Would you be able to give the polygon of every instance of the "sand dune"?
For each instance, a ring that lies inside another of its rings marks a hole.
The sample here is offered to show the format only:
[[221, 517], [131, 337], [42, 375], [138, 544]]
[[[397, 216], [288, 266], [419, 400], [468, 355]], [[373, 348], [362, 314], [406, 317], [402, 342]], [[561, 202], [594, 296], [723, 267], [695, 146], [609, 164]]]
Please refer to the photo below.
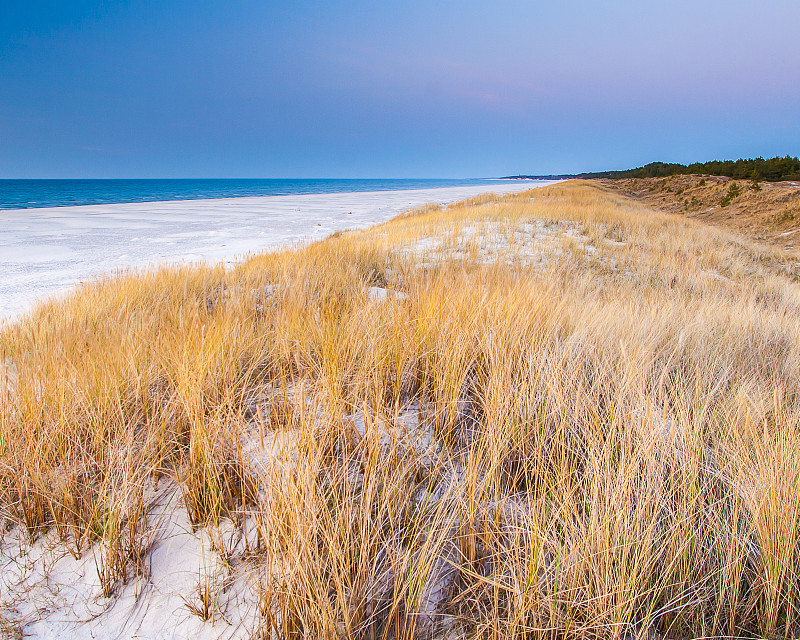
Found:
[[[337, 230], [365, 227], [389, 219], [404, 210], [431, 202], [447, 203], [471, 197], [488, 191], [485, 185], [433, 189], [237, 198], [11, 210], [0, 212], [0, 268], [4, 276], [0, 284], [0, 318], [11, 318], [27, 310], [38, 300], [62, 294], [78, 283], [118, 269], [145, 267], [152, 264], [206, 261], [229, 263], [248, 253], [323, 237]], [[499, 183], [491, 189], [498, 193], [517, 192], [548, 183], [508, 181]]]

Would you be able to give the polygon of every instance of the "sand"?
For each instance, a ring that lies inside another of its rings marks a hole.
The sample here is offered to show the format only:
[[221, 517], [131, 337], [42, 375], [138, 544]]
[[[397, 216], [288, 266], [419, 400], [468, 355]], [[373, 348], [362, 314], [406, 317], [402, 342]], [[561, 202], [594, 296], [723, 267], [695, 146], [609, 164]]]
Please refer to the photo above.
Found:
[[[339, 230], [362, 228], [390, 219], [404, 210], [431, 202], [450, 203], [487, 192], [485, 184], [432, 189], [256, 197], [64, 207], [0, 211], [0, 319], [12, 319], [29, 310], [37, 301], [64, 294], [78, 284], [121, 269], [141, 268], [164, 263], [222, 262], [229, 265], [252, 253], [321, 238]], [[502, 181], [491, 188], [496, 193], [520, 192], [550, 182]]]

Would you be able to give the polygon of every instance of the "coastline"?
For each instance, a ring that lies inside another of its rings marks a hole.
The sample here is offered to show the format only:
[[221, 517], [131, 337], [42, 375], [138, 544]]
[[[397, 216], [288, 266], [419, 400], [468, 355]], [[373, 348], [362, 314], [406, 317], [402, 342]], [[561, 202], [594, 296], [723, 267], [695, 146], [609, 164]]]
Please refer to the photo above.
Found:
[[0, 321], [12, 320], [30, 310], [37, 302], [64, 294], [76, 285], [118, 270], [137, 269], [163, 264], [208, 262], [232, 264], [248, 254], [303, 242], [321, 239], [337, 231], [368, 227], [385, 221], [408, 209], [428, 204], [447, 204], [489, 192], [507, 194], [545, 186], [551, 182], [513, 182], [495, 184], [489, 191], [485, 184], [410, 190], [267, 196], [110, 204], [44, 208], [12, 209], [0, 211], [0, 268], [6, 276], [0, 284]]

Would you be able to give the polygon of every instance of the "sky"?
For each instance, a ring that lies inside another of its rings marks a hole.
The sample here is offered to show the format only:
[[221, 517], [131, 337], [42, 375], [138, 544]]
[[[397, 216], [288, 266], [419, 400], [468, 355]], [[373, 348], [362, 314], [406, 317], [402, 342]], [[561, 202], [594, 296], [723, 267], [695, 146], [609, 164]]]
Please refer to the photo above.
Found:
[[166, 0], [0, 2], [0, 178], [225, 177], [482, 177], [624, 169], [654, 161], [684, 162], [800, 154], [800, 2], [796, 0], [673, 0], [667, 4], [632, 0], [582, 1], [362, 0], [344, 1]]

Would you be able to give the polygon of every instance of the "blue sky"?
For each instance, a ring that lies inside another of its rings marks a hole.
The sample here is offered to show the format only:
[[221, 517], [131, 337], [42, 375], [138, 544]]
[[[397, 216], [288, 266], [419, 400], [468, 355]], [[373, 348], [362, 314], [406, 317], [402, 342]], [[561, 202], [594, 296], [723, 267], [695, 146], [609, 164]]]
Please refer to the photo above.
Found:
[[797, 0], [640, 2], [634, 0], [534, 2], [406, 1], [295, 2], [177, 0], [113, 1], [4, 2], [0, 11], [0, 177], [472, 177], [627, 168], [655, 160], [686, 162], [746, 156], [800, 154], [800, 4]]

